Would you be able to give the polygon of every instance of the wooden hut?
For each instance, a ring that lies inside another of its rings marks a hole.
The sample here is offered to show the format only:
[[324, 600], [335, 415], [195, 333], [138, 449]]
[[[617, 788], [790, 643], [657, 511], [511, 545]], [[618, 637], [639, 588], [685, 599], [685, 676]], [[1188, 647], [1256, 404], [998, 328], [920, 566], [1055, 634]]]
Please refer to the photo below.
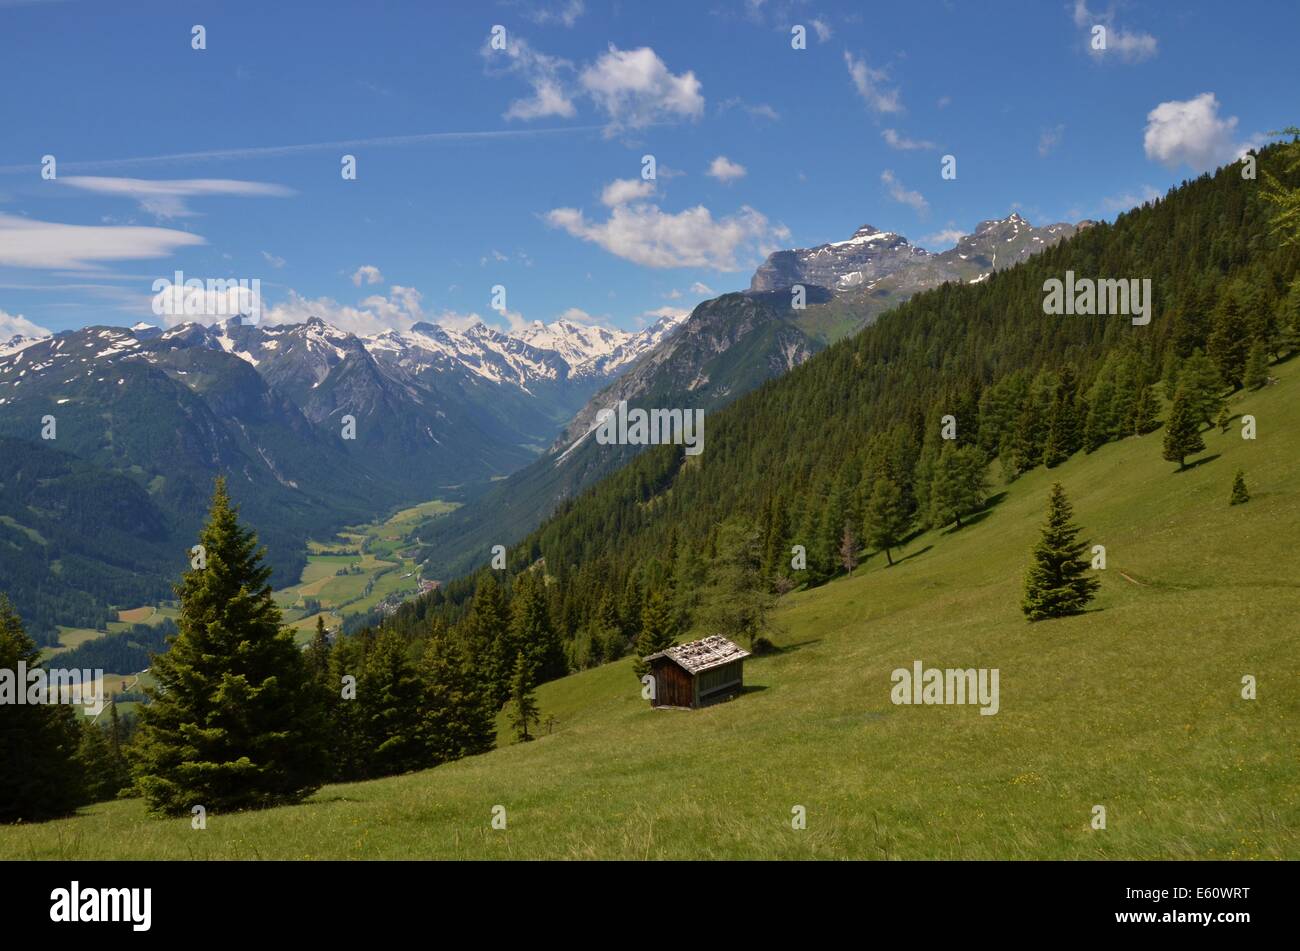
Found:
[[713, 635], [703, 639], [676, 646], [646, 657], [655, 685], [651, 700], [651, 707], [692, 709], [733, 696], [741, 691], [743, 684], [743, 660], [751, 654], [724, 637]]

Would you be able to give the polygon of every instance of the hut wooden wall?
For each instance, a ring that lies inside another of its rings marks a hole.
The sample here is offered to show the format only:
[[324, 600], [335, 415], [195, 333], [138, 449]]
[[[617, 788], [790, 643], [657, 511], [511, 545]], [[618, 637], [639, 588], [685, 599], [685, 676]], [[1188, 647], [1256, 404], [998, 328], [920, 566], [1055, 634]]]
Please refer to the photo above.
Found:
[[693, 706], [693, 684], [691, 676], [676, 663], [666, 658], [661, 658], [652, 662], [652, 673], [655, 678], [655, 699], [651, 702], [655, 706], [666, 706], [689, 707]]

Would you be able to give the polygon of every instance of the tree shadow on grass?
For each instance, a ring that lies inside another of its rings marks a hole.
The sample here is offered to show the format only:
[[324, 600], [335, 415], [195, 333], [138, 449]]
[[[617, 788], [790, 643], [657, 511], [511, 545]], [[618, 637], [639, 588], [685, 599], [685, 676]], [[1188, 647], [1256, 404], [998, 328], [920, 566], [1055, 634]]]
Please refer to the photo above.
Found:
[[[894, 559], [893, 566], [899, 565], [906, 561], [919, 556], [931, 550], [934, 545], [926, 545], [926, 546], [902, 556], [895, 555]], [[891, 566], [886, 564], [886, 570]]]
[[822, 638], [814, 638], [786, 645], [780, 646], [775, 645], [766, 652], [755, 654], [756, 657], [771, 656], [793, 652], [808, 646], [821, 643]]
[[1221, 457], [1221, 454], [1216, 453], [1209, 456], [1194, 460], [1186, 464], [1182, 469], [1176, 470], [1176, 472], [1185, 472], [1218, 459]]

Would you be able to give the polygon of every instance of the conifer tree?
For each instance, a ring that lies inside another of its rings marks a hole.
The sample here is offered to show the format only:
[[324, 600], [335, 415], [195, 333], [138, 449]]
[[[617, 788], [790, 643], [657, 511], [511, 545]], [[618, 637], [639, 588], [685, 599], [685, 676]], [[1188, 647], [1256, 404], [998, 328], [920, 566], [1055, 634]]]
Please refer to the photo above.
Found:
[[893, 480], [886, 477], [876, 480], [866, 506], [865, 523], [865, 534], [870, 545], [885, 552], [889, 566], [893, 565], [890, 549], [900, 545], [908, 530], [910, 519], [905, 507], [901, 489]]
[[539, 571], [528, 572], [516, 580], [510, 603], [511, 619], [509, 640], [511, 651], [505, 658], [506, 663], [513, 669], [513, 653], [524, 654], [529, 667], [530, 680], [535, 684], [562, 676], [568, 672], [562, 641], [552, 621], [547, 601], [545, 582]]
[[24, 629], [23, 624], [6, 595], [0, 593], [0, 672], [9, 682], [5, 689], [14, 693], [6, 697], [0, 711], [0, 823], [32, 822], [69, 814], [87, 798], [77, 754], [81, 736], [78, 711], [65, 703], [16, 704], [16, 691], [28, 689], [28, 684], [18, 680], [19, 662], [25, 664], [28, 671], [39, 666], [40, 651]]
[[525, 659], [521, 653], [516, 659], [510, 682], [509, 722], [515, 732], [516, 740], [526, 742], [533, 739], [529, 732], [529, 725], [537, 722], [539, 712], [535, 697], [532, 692], [533, 686]]
[[488, 751], [494, 747], [496, 734], [494, 710], [483, 685], [472, 671], [467, 652], [444, 625], [436, 623], [420, 663], [420, 675], [424, 691], [422, 711], [423, 737], [431, 763], [437, 764]]
[[1246, 362], [1242, 380], [1243, 386], [1251, 390], [1257, 390], [1263, 387], [1268, 381], [1268, 357], [1263, 343], [1257, 340], [1251, 347]]
[[710, 585], [706, 592], [703, 619], [711, 634], [719, 634], [737, 642], [744, 638], [753, 646], [754, 641], [768, 626], [770, 613], [774, 600], [761, 574], [761, 538], [753, 525], [742, 518], [732, 518], [719, 527], [716, 545], [717, 554], [711, 572]]
[[1223, 404], [1222, 393], [1224, 384], [1213, 362], [1201, 351], [1197, 350], [1185, 361], [1178, 386], [1186, 391], [1189, 402], [1189, 410], [1194, 421], [1199, 425], [1211, 426]]
[[1041, 536], [1033, 551], [1033, 561], [1025, 576], [1022, 610], [1031, 622], [1079, 613], [1092, 598], [1099, 584], [1098, 580], [1087, 575], [1090, 565], [1083, 555], [1089, 543], [1075, 541], [1080, 529], [1071, 523], [1072, 508], [1060, 483], [1055, 483], [1050, 491], [1047, 518], [1041, 530]]
[[[79, 766], [84, 776], [89, 802], [101, 802], [111, 800], [131, 786], [130, 770], [119, 746], [115, 746], [110, 730], [96, 721], [88, 719], [82, 724], [82, 736], [78, 754]], [[110, 703], [107, 709], [116, 710], [116, 704]]]
[[328, 678], [329, 658], [329, 646], [328, 637], [325, 629], [323, 613], [318, 613], [312, 639], [304, 653], [304, 658], [311, 676], [320, 686], [325, 686]]
[[647, 596], [642, 614], [641, 627], [636, 640], [636, 648], [637, 658], [634, 664], [634, 671], [638, 679], [647, 673], [649, 668], [643, 659], [671, 647], [675, 641], [677, 630], [666, 596], [661, 590], [654, 590]]
[[366, 647], [372, 640], [368, 629], [356, 635], [336, 638], [330, 649], [328, 674], [324, 691], [332, 778], [345, 781], [363, 778], [367, 773], [370, 752], [359, 694], [359, 682], [364, 669]]
[[1157, 413], [1157, 399], [1154, 392], [1154, 386], [1144, 385], [1139, 389], [1136, 403], [1133, 412], [1134, 431], [1136, 435], [1146, 435], [1159, 427], [1159, 421]]
[[396, 633], [385, 631], [377, 639], [372, 649], [367, 652], [358, 685], [358, 702], [366, 748], [364, 770], [367, 776], [387, 776], [432, 765], [427, 757], [422, 718], [423, 686], [408, 655], [406, 642]]
[[1300, 351], [1300, 276], [1297, 276], [1290, 285], [1288, 291], [1276, 304], [1276, 322], [1279, 331], [1278, 352], [1279, 357]]
[[1166, 460], [1179, 462], [1179, 471], [1185, 469], [1185, 456], [1204, 451], [1205, 445], [1199, 430], [1199, 424], [1193, 415], [1193, 399], [1187, 390], [1181, 388], [1176, 395], [1164, 431], [1163, 456]]
[[504, 666], [508, 638], [509, 614], [505, 598], [493, 571], [482, 573], [474, 593], [465, 624], [466, 639], [472, 665], [486, 688], [491, 701], [498, 710], [507, 697], [509, 668]]
[[976, 447], [954, 448], [950, 442], [940, 454], [931, 490], [932, 524], [939, 528], [954, 520], [958, 529], [962, 527], [961, 516], [975, 512], [982, 505], [987, 488], [986, 463], [982, 455]]
[[1220, 429], [1221, 433], [1226, 433], [1230, 427], [1231, 423], [1231, 416], [1228, 408], [1226, 404], [1221, 407], [1215, 423]]
[[1230, 505], [1236, 505], [1248, 502], [1250, 498], [1244, 479], [1244, 472], [1238, 469], [1233, 484], [1230, 499]]
[[138, 781], [152, 811], [169, 815], [187, 814], [196, 804], [214, 812], [298, 802], [319, 787], [327, 767], [318, 694], [306, 688], [310, 678], [302, 654], [285, 627], [268, 582], [272, 570], [264, 565], [254, 532], [241, 526], [221, 478], [217, 479], [207, 523], [199, 537], [206, 561], [186, 572], [176, 590], [180, 601], [179, 632], [167, 652], [154, 656], [151, 671], [158, 685], [148, 690], [152, 701], [144, 706], [137, 752]]

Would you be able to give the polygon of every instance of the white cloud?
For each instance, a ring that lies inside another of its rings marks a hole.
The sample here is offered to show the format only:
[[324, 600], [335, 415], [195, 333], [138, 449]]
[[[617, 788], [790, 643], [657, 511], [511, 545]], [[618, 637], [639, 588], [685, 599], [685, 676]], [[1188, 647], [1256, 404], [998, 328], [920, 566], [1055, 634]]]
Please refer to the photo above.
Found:
[[710, 287], [702, 282], [697, 281], [697, 282], [692, 283], [689, 289], [692, 294], [712, 295], [714, 292]]
[[881, 181], [886, 187], [891, 198], [900, 203], [910, 206], [920, 214], [928, 213], [928, 202], [918, 191], [906, 189], [890, 169], [881, 173]]
[[[1073, 15], [1075, 26], [1083, 30], [1085, 47], [1091, 56], [1098, 60], [1114, 55], [1124, 62], [1136, 63], [1156, 55], [1159, 41], [1152, 35], [1142, 31], [1129, 31], [1115, 24], [1113, 9], [1103, 13], [1095, 13], [1089, 10], [1084, 0], [1075, 0]], [[1105, 29], [1105, 49], [1098, 49], [1093, 47], [1093, 29], [1102, 25]]]
[[579, 83], [611, 121], [610, 131], [626, 128], [639, 128], [664, 118], [701, 118], [705, 103], [700, 84], [692, 71], [674, 75], [659, 56], [649, 47], [621, 51], [611, 43], [609, 50], [581, 72]]
[[1065, 124], [1059, 124], [1052, 128], [1042, 130], [1037, 147], [1039, 157], [1045, 157], [1053, 151], [1059, 145], [1062, 140], [1065, 129]]
[[557, 320], [561, 320], [581, 324], [592, 326], [600, 326], [600, 320], [579, 307], [569, 307], [558, 316]]
[[1143, 141], [1146, 157], [1172, 169], [1185, 164], [1197, 172], [1208, 170], [1235, 159], [1245, 152], [1247, 145], [1234, 142], [1238, 121], [1236, 117], [1219, 118], [1219, 104], [1214, 94], [1207, 92], [1188, 100], [1163, 102], [1149, 113]]
[[383, 282], [384, 278], [379, 268], [373, 265], [363, 265], [351, 276], [351, 280], [354, 285], [359, 287], [364, 283], [368, 285], [379, 284]]
[[956, 227], [948, 227], [922, 238], [920, 242], [929, 247], [945, 247], [954, 244], [968, 233]]
[[523, 77], [534, 88], [532, 97], [514, 100], [503, 115], [507, 119], [531, 120], [551, 116], [570, 118], [576, 115], [576, 109], [564, 78], [574, 67], [568, 60], [535, 51], [524, 38], [512, 36], [505, 50], [496, 50], [486, 43], [481, 52], [490, 69], [494, 68]]
[[844, 59], [853, 83], [859, 95], [873, 112], [880, 113], [897, 113], [903, 111], [897, 88], [887, 88], [884, 84], [888, 79], [886, 70], [875, 69], [867, 65], [865, 59], [855, 59], [850, 52], [845, 51]]
[[820, 19], [814, 18], [811, 23], [819, 42], [824, 43], [828, 41], [833, 35], [833, 31], [829, 24]]
[[0, 309], [0, 342], [6, 341], [15, 335], [21, 335], [26, 337], [50, 336], [51, 331], [32, 322], [21, 315], [12, 315]]
[[[425, 321], [454, 330], [464, 330], [478, 323], [490, 323], [476, 312], [467, 313], [445, 309], [435, 312], [425, 311], [421, 293], [414, 288], [391, 285], [389, 294], [368, 296], [354, 305], [344, 304], [328, 297], [308, 298], [291, 289], [287, 300], [263, 311], [263, 322], [271, 324], [301, 323], [314, 315], [341, 329], [360, 335], [371, 335], [391, 330], [406, 331], [416, 322]], [[521, 313], [508, 311], [503, 314], [491, 313], [491, 325], [497, 325], [503, 318], [510, 330], [520, 330], [528, 325]]]
[[167, 257], [181, 247], [204, 245], [206, 239], [191, 233], [156, 227], [124, 226], [88, 226], [53, 223], [0, 214], [0, 265], [47, 269], [100, 270], [100, 262]]
[[525, 12], [525, 16], [533, 22], [541, 24], [557, 23], [571, 29], [586, 10], [583, 0], [563, 0], [555, 5], [538, 4]]
[[259, 253], [273, 268], [280, 269], [287, 264], [284, 258], [274, 255], [264, 250]]
[[726, 183], [744, 177], [747, 173], [745, 166], [732, 161], [725, 156], [719, 155], [713, 159], [706, 174], [721, 182]]
[[601, 202], [607, 206], [613, 207], [646, 198], [653, 193], [655, 187], [653, 182], [639, 179], [616, 179], [605, 186], [601, 195]]
[[908, 150], [933, 149], [937, 147], [934, 143], [927, 140], [915, 140], [900, 134], [895, 129], [886, 129], [882, 131], [882, 136], [891, 148], [904, 151]]
[[716, 110], [719, 115], [724, 114], [732, 109], [739, 108], [752, 117], [773, 121], [780, 120], [780, 114], [770, 105], [766, 103], [751, 104], [747, 103], [740, 97], [731, 97], [719, 102]]
[[91, 176], [66, 176], [56, 180], [72, 187], [105, 195], [127, 197], [137, 201], [143, 210], [159, 219], [187, 217], [195, 214], [185, 203], [185, 198], [205, 196], [270, 197], [286, 197], [296, 194], [293, 190], [279, 185], [257, 182], [222, 179], [161, 180]]
[[707, 208], [698, 206], [674, 214], [665, 212], [652, 203], [616, 206], [604, 222], [588, 220], [581, 210], [570, 208], [552, 209], [544, 218], [553, 227], [561, 228], [573, 236], [596, 244], [612, 254], [646, 267], [706, 267], [724, 271], [736, 270], [745, 265], [737, 262], [737, 255], [746, 252], [762, 253], [768, 243], [788, 237], [787, 228], [771, 225], [766, 217], [754, 209], [744, 205], [736, 214], [715, 220]]

